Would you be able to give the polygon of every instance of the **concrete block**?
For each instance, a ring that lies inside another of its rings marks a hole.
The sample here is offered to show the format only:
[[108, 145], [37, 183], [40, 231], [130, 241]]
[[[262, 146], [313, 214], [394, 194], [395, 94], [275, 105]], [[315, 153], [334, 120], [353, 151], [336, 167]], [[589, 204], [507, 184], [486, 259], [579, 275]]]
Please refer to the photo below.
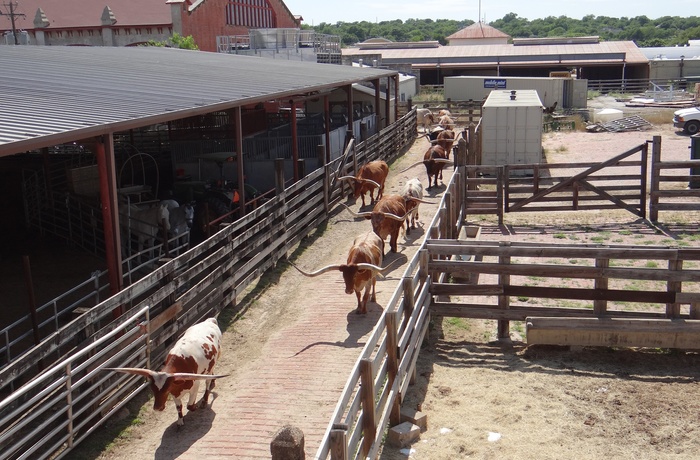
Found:
[[409, 422], [403, 422], [389, 430], [387, 442], [392, 446], [401, 448], [406, 447], [413, 443], [420, 438], [420, 427]]
[[400, 413], [402, 422], [409, 422], [419, 427], [421, 432], [425, 432], [427, 429], [427, 415], [417, 410], [409, 408], [403, 408], [402, 406]]

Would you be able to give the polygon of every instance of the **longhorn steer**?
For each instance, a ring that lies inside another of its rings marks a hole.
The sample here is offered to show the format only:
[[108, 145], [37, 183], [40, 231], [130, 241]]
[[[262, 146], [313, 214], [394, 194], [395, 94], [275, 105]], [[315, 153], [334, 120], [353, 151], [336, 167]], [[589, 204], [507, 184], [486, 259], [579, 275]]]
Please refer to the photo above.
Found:
[[453, 162], [448, 159], [446, 151], [444, 147], [440, 145], [431, 145], [425, 153], [422, 161], [415, 163], [400, 172], [404, 172], [409, 169], [420, 164], [425, 166], [428, 179], [428, 185], [427, 190], [431, 189], [433, 180], [432, 179], [434, 176], [434, 185], [437, 187], [438, 176], [442, 181], [442, 169], [448, 165], [453, 164]]
[[[372, 231], [356, 237], [349, 251], [346, 264], [339, 264], [329, 265], [311, 273], [304, 271], [292, 264], [303, 275], [311, 277], [317, 276], [332, 270], [338, 270], [342, 272], [345, 285], [346, 294], [356, 293], [357, 298], [357, 314], [367, 314], [367, 303], [370, 298], [370, 288], [371, 290], [371, 301], [376, 302], [376, 275], [382, 275], [390, 266], [382, 268], [384, 245], [384, 241]], [[364, 289], [364, 295], [361, 294]]]
[[[420, 202], [423, 200], [423, 186], [418, 178], [413, 178], [406, 183], [402, 191], [402, 195], [406, 203], [406, 209], [410, 217], [406, 219], [406, 233], [410, 234], [410, 227], [416, 228], [415, 221], [419, 219], [418, 207]], [[409, 220], [411, 221], [409, 226]]]
[[139, 368], [102, 368], [102, 370], [109, 370], [143, 376], [150, 380], [150, 387], [154, 395], [154, 410], [163, 411], [169, 395], [173, 396], [178, 414], [178, 426], [184, 425], [182, 410], [181, 394], [189, 391], [189, 397], [187, 409], [193, 411], [197, 409], [196, 400], [200, 380], [206, 380], [206, 388], [203, 398], [200, 403], [200, 408], [206, 408], [211, 390], [215, 387], [215, 379], [224, 377], [228, 375], [213, 375], [213, 368], [220, 354], [221, 331], [215, 318], [210, 318], [187, 329], [184, 334], [176, 343], [166, 357], [164, 366], [160, 372]]
[[365, 206], [365, 195], [368, 191], [370, 194], [371, 204], [375, 204], [374, 189], [378, 187], [378, 191], [376, 200], [379, 200], [383, 195], [384, 183], [388, 175], [389, 168], [386, 162], [379, 160], [375, 160], [361, 166], [356, 176], [344, 176], [338, 177], [338, 180], [347, 180], [354, 181], [354, 198], [362, 197], [362, 206]]
[[424, 133], [430, 133], [431, 131], [432, 125], [435, 121], [434, 116], [431, 111], [427, 108], [417, 108], [416, 111], [417, 121], [417, 125], [422, 126]]

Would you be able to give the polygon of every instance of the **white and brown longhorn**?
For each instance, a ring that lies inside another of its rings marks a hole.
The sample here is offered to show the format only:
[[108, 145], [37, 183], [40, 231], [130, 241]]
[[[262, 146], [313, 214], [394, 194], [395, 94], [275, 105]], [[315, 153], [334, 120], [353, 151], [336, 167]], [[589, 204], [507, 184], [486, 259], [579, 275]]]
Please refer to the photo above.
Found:
[[[370, 299], [370, 289], [371, 291], [371, 301], [376, 302], [376, 276], [384, 276], [384, 273], [392, 266], [382, 267], [384, 243], [372, 230], [356, 237], [348, 253], [347, 262], [343, 264], [334, 264], [328, 265], [312, 272], [307, 272], [292, 264], [292, 266], [305, 276], [312, 277], [318, 276], [328, 272], [337, 270], [342, 273], [345, 284], [345, 294], [355, 293], [357, 297], [357, 314], [367, 314], [367, 304]], [[364, 289], [364, 295], [361, 294]]]
[[181, 396], [185, 392], [189, 393], [187, 408], [191, 412], [197, 409], [196, 400], [200, 380], [206, 380], [206, 387], [204, 395], [200, 403], [200, 408], [206, 408], [211, 390], [215, 387], [215, 379], [226, 377], [228, 375], [213, 375], [213, 368], [220, 354], [221, 334], [216, 318], [210, 318], [187, 329], [184, 335], [180, 338], [169, 352], [161, 371], [156, 371], [140, 368], [101, 368], [107, 370], [143, 376], [150, 381], [150, 387], [154, 395], [154, 410], [163, 411], [169, 395], [173, 396], [178, 414], [178, 426], [184, 425]]
[[375, 160], [361, 166], [356, 176], [341, 176], [336, 179], [341, 180], [346, 180], [354, 182], [354, 198], [362, 197], [362, 206], [365, 206], [365, 195], [368, 191], [370, 195], [371, 204], [375, 204], [374, 190], [378, 189], [376, 200], [382, 199], [385, 181], [388, 175], [389, 169], [386, 162], [379, 160]]

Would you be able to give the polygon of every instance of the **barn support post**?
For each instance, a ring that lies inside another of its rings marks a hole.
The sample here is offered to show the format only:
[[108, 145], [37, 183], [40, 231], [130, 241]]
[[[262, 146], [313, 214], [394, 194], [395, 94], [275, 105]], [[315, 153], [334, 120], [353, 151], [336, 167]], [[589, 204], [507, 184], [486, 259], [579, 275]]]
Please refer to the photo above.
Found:
[[243, 151], [243, 138], [242, 125], [241, 106], [234, 108], [234, 124], [236, 144], [237, 159], [236, 164], [237, 168], [239, 200], [239, 217], [242, 218], [246, 212], [246, 208], [247, 198], [245, 194], [244, 156]]
[[[510, 297], [505, 293], [506, 289], [510, 284], [510, 274], [500, 273], [498, 276], [502, 294], [498, 294], [498, 306], [500, 309], [507, 310], [510, 308]], [[505, 340], [510, 338], [509, 329], [509, 320], [498, 320], [498, 332], [497, 336], [499, 340]], [[499, 265], [506, 267], [510, 265], [511, 260], [511, 256], [499, 256]], [[499, 244], [500, 247], [508, 247], [511, 245], [509, 241], [504, 241]]]
[[[394, 110], [392, 123], [397, 121], [399, 118], [399, 104], [400, 98], [399, 89], [400, 91], [399, 82], [399, 77], [398, 73], [389, 78], [394, 81]], [[388, 90], [387, 93], [387, 99], [390, 99], [388, 95]]]
[[325, 95], [323, 98], [324, 110], [324, 122], [325, 130], [324, 128], [325, 144], [325, 163], [331, 163], [330, 137], [330, 128], [331, 124], [330, 113], [330, 109], [329, 96]]
[[[399, 364], [398, 329], [398, 312], [392, 312], [386, 315], [387, 349], [387, 364], [388, 378], [387, 387], [391, 389], [398, 377]], [[391, 426], [395, 426], [401, 424], [401, 416], [400, 412], [401, 404], [401, 395], [399, 392], [394, 400], [391, 408], [389, 417]]]
[[[292, 145], [292, 159], [295, 164], [299, 162], [298, 133], [296, 108], [297, 106], [295, 100], [290, 100], [291, 113], [290, 114], [291, 139]], [[301, 177], [304, 177], [303, 171], [299, 171], [299, 170], [295, 168], [294, 173], [294, 180], [295, 182], [299, 181]]]
[[352, 85], [347, 85], [343, 87], [346, 95], [346, 114], [348, 127], [348, 131], [351, 132], [353, 131], [354, 114], [353, 111], [353, 98]]
[[330, 456], [331, 460], [348, 460], [347, 432], [348, 430], [348, 424], [337, 423], [332, 426], [330, 433]]
[[363, 440], [361, 449], [362, 457], [366, 456], [372, 447], [376, 433], [376, 415], [374, 399], [374, 377], [372, 369], [372, 360], [366, 358], [361, 360], [360, 365], [360, 376], [361, 386], [360, 391], [361, 395]]
[[[113, 137], [111, 133], [99, 138], [95, 146], [95, 153], [97, 158], [100, 187], [100, 198], [102, 207], [103, 221], [106, 248], [105, 248], [111, 295], [121, 292], [123, 276], [122, 272], [121, 247], [119, 227], [118, 206], [116, 187], [116, 170], [114, 160], [114, 150]], [[120, 306], [113, 311], [114, 318], [121, 316], [124, 307]]]
[[303, 159], [298, 159], [294, 162], [295, 166], [295, 182], [299, 181], [301, 178], [305, 177], [306, 174], [305, 169], [305, 163]]
[[390, 116], [390, 111], [391, 107], [390, 100], [391, 99], [389, 95], [390, 94], [390, 90], [392, 78], [387, 76], [387, 85], [385, 95], [385, 107], [384, 114], [385, 112], [384, 127], [391, 125]]
[[325, 161], [326, 153], [325, 148], [322, 144], [317, 147], [317, 155], [319, 163], [319, 167], [324, 169], [324, 174], [322, 178], [323, 184], [323, 195], [324, 209], [327, 216], [330, 212], [329, 200], [330, 186], [330, 170], [327, 166], [327, 164]]
[[374, 95], [374, 111], [377, 122], [377, 131], [379, 132], [389, 124], [385, 123], [382, 123], [381, 116], [381, 103], [380, 80], [376, 79], [371, 81], [373, 85], [375, 90]]
[[36, 308], [36, 300], [29, 256], [24, 254], [23, 259], [23, 264], [26, 288], [27, 286], [28, 301], [34, 341], [37, 346], [40, 343], [41, 339], [39, 332], [39, 326]]

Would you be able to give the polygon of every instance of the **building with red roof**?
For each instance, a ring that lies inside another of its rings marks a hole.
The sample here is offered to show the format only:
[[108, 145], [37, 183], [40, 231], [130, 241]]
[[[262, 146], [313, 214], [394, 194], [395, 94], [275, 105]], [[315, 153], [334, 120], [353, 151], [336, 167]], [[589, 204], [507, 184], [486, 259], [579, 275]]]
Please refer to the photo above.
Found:
[[281, 0], [122, 0], [110, 4], [80, 0], [17, 0], [0, 5], [0, 33], [4, 38], [0, 44], [59, 45], [88, 46], [130, 46], [142, 44], [151, 40], [165, 41], [175, 33], [185, 36], [191, 36], [202, 51], [217, 51], [216, 36], [247, 34], [249, 29], [264, 28], [298, 28], [300, 18], [295, 17]]

